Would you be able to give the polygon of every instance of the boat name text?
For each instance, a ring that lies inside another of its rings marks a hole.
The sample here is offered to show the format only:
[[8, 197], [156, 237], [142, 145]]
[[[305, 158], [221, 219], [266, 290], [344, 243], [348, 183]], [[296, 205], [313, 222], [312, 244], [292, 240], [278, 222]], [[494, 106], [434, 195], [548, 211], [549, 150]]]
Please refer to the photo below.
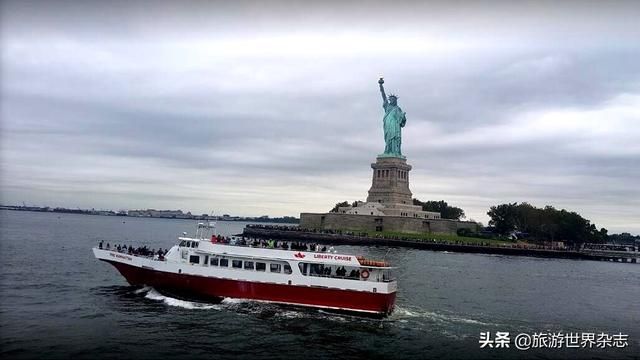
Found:
[[319, 259], [337, 260], [344, 261], [351, 261], [351, 256], [332, 255], [330, 254], [314, 254], [314, 258]]
[[115, 253], [111, 253], [110, 251], [109, 255], [112, 257], [124, 259], [131, 261], [132, 259], [131, 257]]

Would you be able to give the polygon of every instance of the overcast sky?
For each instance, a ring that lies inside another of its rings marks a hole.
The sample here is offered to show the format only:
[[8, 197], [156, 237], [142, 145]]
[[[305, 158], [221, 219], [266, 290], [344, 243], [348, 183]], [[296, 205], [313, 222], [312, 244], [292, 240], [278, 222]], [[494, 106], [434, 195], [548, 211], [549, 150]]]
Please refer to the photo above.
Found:
[[467, 211], [467, 217], [487, 223], [486, 211], [493, 204], [524, 201], [576, 211], [609, 231], [640, 233], [640, 7], [639, 2], [398, 2], [225, 2], [1, 2], [1, 203], [113, 209], [153, 208], [190, 210], [197, 213], [276, 216], [328, 211], [338, 201], [364, 200], [371, 183], [371, 163], [383, 150], [382, 111], [377, 79], [384, 74], [387, 91], [396, 93], [409, 121], [403, 131], [403, 152], [412, 166], [411, 191], [420, 200], [444, 200]]

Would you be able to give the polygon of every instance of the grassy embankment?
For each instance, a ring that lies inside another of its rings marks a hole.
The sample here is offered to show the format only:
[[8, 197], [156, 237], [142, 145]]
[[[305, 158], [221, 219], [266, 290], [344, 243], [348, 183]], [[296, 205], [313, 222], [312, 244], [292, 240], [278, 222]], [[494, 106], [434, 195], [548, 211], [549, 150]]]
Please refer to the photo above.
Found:
[[469, 245], [477, 245], [489, 243], [491, 246], [506, 245], [512, 245], [512, 242], [492, 239], [488, 239], [469, 237], [465, 237], [454, 235], [434, 233], [409, 233], [390, 231], [381, 231], [383, 232], [370, 231], [354, 230], [353, 233], [367, 233], [368, 236], [373, 237], [380, 237], [417, 240], [428, 241], [442, 241], [450, 243], [459, 243]]

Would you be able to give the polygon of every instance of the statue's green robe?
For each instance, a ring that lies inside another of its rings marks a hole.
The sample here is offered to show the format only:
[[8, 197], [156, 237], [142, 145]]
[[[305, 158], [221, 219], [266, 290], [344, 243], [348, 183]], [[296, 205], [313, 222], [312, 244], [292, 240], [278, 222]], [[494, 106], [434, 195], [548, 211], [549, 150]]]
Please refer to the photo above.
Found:
[[396, 156], [402, 156], [401, 149], [401, 128], [405, 126], [406, 118], [400, 107], [396, 105], [392, 105], [386, 102], [383, 106], [385, 113], [383, 122], [385, 145], [385, 150], [383, 155]]

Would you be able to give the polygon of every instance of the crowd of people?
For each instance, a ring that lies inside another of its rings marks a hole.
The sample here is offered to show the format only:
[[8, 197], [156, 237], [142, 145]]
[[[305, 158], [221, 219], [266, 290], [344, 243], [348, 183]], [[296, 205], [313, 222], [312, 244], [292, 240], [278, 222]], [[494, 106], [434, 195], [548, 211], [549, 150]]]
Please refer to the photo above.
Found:
[[308, 274], [312, 276], [340, 277], [345, 278], [351, 278], [356, 279], [360, 278], [360, 271], [357, 269], [352, 269], [347, 277], [347, 270], [344, 266], [338, 267], [335, 271], [335, 275], [333, 275], [332, 268], [329, 266], [325, 266], [321, 264], [311, 264], [310, 270]]
[[365, 232], [358, 232], [346, 230], [332, 229], [311, 229], [303, 228], [298, 226], [278, 225], [249, 224], [245, 227], [251, 228], [271, 230], [289, 231], [326, 234], [333, 235], [343, 235], [365, 237], [369, 234]]
[[219, 235], [214, 235], [211, 239], [213, 243], [218, 243], [234, 245], [276, 249], [302, 251], [325, 252], [333, 252], [333, 247], [328, 248], [325, 246], [320, 247], [317, 243], [308, 244], [303, 242], [296, 242], [278, 241], [271, 239], [267, 239], [247, 238], [243, 236], [239, 237], [227, 237]]
[[164, 256], [168, 253], [168, 249], [164, 249], [160, 248], [157, 250], [153, 249], [149, 249], [146, 245], [141, 247], [134, 247], [130, 245], [129, 246], [125, 245], [115, 244], [112, 246], [107, 242], [105, 246], [103, 239], [99, 243], [99, 249], [103, 249], [116, 251], [120, 253], [123, 253], [131, 255], [153, 257], [157, 256], [159, 260], [164, 260]]
[[266, 240], [262, 240], [254, 239], [251, 243], [251, 247], [257, 247], [277, 249], [289, 250], [321, 252], [327, 252], [327, 248], [325, 245], [321, 248], [318, 244], [312, 243], [313, 244], [308, 244], [300, 242], [294, 242], [290, 243], [285, 241], [277, 241], [272, 239]]

